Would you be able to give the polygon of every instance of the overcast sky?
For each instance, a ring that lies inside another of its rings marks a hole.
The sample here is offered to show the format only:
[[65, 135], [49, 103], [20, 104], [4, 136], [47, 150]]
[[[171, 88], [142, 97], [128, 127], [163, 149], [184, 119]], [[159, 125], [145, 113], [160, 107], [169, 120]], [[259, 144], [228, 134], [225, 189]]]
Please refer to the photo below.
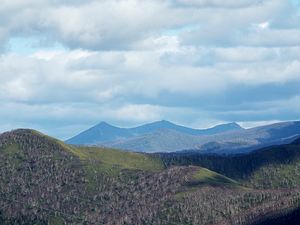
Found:
[[105, 121], [120, 126], [132, 126], [156, 120], [164, 119], [197, 128], [203, 128], [222, 123], [235, 121], [246, 127], [280, 121], [300, 119], [300, 0], [118, 0], [1, 0], [0, 15], [0, 132], [20, 127], [27, 127], [37, 129], [59, 138], [67, 138], [101, 121]]

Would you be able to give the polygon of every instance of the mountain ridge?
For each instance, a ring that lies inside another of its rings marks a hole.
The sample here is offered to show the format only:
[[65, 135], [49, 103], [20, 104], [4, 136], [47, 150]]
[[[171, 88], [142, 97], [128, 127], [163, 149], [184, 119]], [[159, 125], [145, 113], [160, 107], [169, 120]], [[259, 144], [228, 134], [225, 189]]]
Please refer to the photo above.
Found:
[[218, 125], [211, 128], [205, 129], [197, 129], [191, 128], [176, 124], [166, 120], [162, 120], [130, 128], [123, 128], [111, 125], [103, 121], [92, 127], [67, 140], [66, 139], [66, 143], [72, 144], [87, 145], [100, 145], [108, 142], [109, 143], [113, 141], [120, 141], [135, 137], [152, 133], [163, 129], [167, 129], [176, 131], [191, 135], [208, 135], [235, 130], [242, 130], [243, 128], [236, 123], [231, 123]]
[[[137, 137], [133, 139], [126, 140], [111, 144], [114, 147], [123, 149], [150, 152], [173, 152], [187, 150], [200, 152], [204, 154], [227, 154], [246, 153], [254, 150], [260, 148], [278, 144], [286, 144], [291, 142], [300, 136], [300, 121], [289, 122], [284, 122], [241, 130], [235, 130], [213, 135], [194, 136], [180, 133], [178, 132], [164, 132]], [[157, 148], [152, 148], [153, 144]], [[179, 140], [183, 140], [180, 143]]]
[[199, 130], [174, 124], [168, 121], [163, 120], [141, 126], [130, 128], [119, 128], [103, 122], [96, 126], [82, 133], [92, 134], [94, 141], [80, 141], [81, 137], [86, 140], [84, 135], [81, 134], [66, 142], [71, 144], [105, 146], [131, 151], [144, 152], [167, 152], [190, 151], [196, 151], [205, 154], [228, 154], [247, 153], [259, 148], [280, 144], [288, 144], [300, 136], [300, 121], [290, 121], [277, 123], [246, 129], [241, 128], [238, 124], [232, 123], [221, 125], [204, 130]]

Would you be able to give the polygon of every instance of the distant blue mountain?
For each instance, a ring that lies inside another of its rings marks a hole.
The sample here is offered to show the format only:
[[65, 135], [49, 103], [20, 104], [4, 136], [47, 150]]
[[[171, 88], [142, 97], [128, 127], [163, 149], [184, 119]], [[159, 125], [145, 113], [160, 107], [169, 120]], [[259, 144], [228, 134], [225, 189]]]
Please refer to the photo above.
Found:
[[195, 129], [177, 125], [165, 120], [155, 122], [132, 128], [122, 128], [111, 125], [105, 122], [102, 122], [91, 128], [85, 131], [66, 141], [66, 143], [80, 145], [104, 145], [108, 143], [124, 141], [145, 135], [164, 130], [169, 130], [189, 135], [210, 135], [222, 133], [230, 131], [244, 130], [238, 124], [234, 123], [224, 124], [216, 126], [212, 128], [206, 129]]
[[185, 150], [186, 151], [195, 151], [207, 154], [228, 154], [245, 153], [264, 147], [281, 144], [286, 144], [291, 142], [300, 136], [300, 122], [297, 121], [293, 122], [286, 122], [280, 123], [248, 129], [240, 129], [223, 132], [215, 134], [203, 135], [192, 135], [168, 129], [162, 130], [128, 139], [109, 143], [106, 144], [108, 146], [116, 148], [146, 152], [172, 152]]
[[134, 128], [130, 129], [134, 132], [137, 132], [139, 135], [144, 134], [152, 133], [153, 132], [164, 129], [167, 129], [187, 134], [196, 135], [209, 135], [221, 133], [229, 131], [238, 130], [243, 130], [243, 128], [236, 123], [234, 123], [222, 124], [211, 128], [205, 129], [195, 129], [183, 126], [181, 126], [165, 120], [161, 120], [163, 121], [159, 121], [147, 124]]
[[190, 151], [198, 151], [202, 153], [212, 154], [226, 154], [245, 153], [262, 147], [266, 147], [271, 145], [284, 144], [289, 143], [300, 136], [300, 121], [285, 122], [262, 126], [249, 129], [244, 129], [235, 123], [223, 124], [207, 129], [195, 129], [177, 125], [168, 121], [163, 120], [132, 128], [121, 128], [102, 122], [95, 126], [85, 131], [66, 141], [68, 144], [83, 145], [90, 145], [104, 146], [128, 150], [146, 152], [172, 152], [185, 150]]
[[85, 131], [66, 141], [66, 143], [78, 145], [98, 145], [105, 142], [112, 141], [121, 140], [129, 138], [134, 136], [130, 131], [129, 129], [116, 127], [109, 124], [105, 122], [102, 122], [92, 127]]

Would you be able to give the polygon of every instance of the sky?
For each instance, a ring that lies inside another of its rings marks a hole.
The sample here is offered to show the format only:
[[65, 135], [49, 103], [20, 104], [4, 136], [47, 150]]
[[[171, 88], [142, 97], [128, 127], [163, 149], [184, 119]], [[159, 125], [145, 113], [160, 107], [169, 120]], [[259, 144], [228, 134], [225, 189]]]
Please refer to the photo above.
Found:
[[22, 127], [36, 129], [58, 138], [66, 139], [91, 126], [103, 121], [123, 127], [128, 127], [162, 119], [197, 128], [204, 128], [227, 122], [236, 122], [245, 127], [249, 127], [283, 121], [300, 119], [300, 0], [119, 0], [1, 0], [0, 15], [0, 132]]

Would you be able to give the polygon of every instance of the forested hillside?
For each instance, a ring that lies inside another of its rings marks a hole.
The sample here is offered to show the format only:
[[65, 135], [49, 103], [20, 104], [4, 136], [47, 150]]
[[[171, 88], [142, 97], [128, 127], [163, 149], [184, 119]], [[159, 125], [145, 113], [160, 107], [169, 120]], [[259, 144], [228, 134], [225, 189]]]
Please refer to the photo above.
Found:
[[[247, 225], [278, 215], [286, 215], [299, 207], [300, 192], [296, 186], [297, 180], [293, 183], [266, 184], [259, 179], [252, 179], [251, 175], [255, 170], [258, 175], [263, 167], [281, 165], [275, 159], [286, 157], [285, 163], [292, 166], [297, 164], [297, 151], [292, 155], [294, 147], [282, 147], [290, 153], [272, 156], [272, 149], [259, 153], [264, 155], [250, 155], [248, 160], [245, 154], [244, 162], [248, 165], [256, 161], [259, 166], [251, 166], [247, 169], [239, 171], [242, 167], [236, 158], [217, 158], [200, 158], [183, 155], [151, 155], [99, 148], [74, 147], [32, 130], [14, 130], [0, 135], [0, 224], [109, 224], [113, 225], [124, 224], [155, 224], [159, 225], [180, 224], [210, 225], [214, 224], [239, 225]], [[286, 175], [273, 170], [272, 174], [279, 179]]]

